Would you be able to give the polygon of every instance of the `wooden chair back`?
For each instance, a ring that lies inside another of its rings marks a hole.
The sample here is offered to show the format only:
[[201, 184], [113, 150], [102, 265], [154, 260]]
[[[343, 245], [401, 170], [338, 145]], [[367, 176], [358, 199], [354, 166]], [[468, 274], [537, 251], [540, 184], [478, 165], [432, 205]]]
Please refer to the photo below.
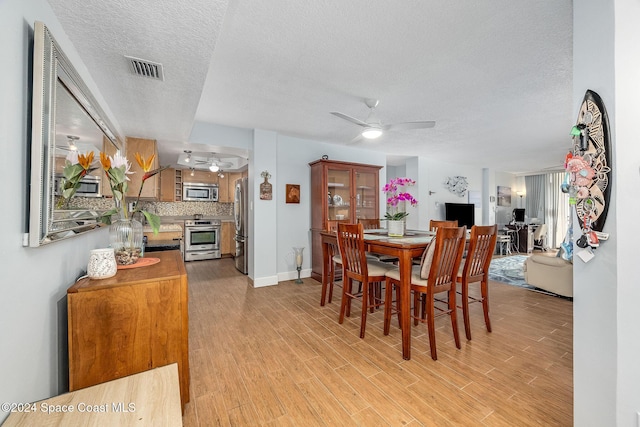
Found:
[[456, 220], [449, 221], [443, 220], [430, 220], [429, 230], [436, 232], [438, 228], [443, 227], [458, 227], [458, 221]]
[[367, 262], [366, 258], [362, 224], [352, 224], [338, 223], [337, 240], [343, 266], [343, 274], [361, 282], [367, 282], [366, 278], [368, 274], [367, 269]]
[[427, 286], [432, 288], [434, 294], [455, 287], [458, 271], [464, 250], [466, 241], [466, 227], [438, 227], [436, 232], [434, 253], [429, 274]]
[[363, 218], [359, 218], [357, 222], [363, 225], [363, 229], [367, 230], [368, 229], [379, 229], [380, 227], [380, 219], [376, 218], [367, 219]]
[[474, 282], [488, 279], [488, 270], [495, 247], [497, 238], [497, 224], [487, 226], [472, 226], [467, 255], [462, 273], [462, 277], [467, 279], [468, 282]]
[[349, 223], [349, 220], [328, 220], [327, 223], [327, 231], [333, 232], [337, 232], [338, 226], [338, 224], [343, 223]]

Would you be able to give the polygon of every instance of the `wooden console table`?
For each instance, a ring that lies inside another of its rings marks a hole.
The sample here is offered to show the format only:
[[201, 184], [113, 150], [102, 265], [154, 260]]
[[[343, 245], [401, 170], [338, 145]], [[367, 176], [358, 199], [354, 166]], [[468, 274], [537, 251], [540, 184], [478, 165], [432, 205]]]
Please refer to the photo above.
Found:
[[188, 306], [188, 289], [187, 276], [180, 250], [152, 253], [151, 257], [160, 259], [159, 263], [147, 267], [119, 270], [114, 277], [100, 280], [82, 279], [67, 290], [68, 305], [69, 387], [72, 391], [173, 363], [177, 363], [182, 407], [189, 401]]
[[3, 426], [120, 426], [182, 426], [177, 365], [173, 364], [57, 396], [37, 402], [17, 406], [4, 422]]

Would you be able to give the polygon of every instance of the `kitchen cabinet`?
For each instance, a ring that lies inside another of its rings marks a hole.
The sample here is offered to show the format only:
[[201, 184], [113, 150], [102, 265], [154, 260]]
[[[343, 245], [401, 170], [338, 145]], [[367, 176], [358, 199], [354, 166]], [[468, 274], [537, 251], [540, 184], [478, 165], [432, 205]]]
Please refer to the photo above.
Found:
[[221, 178], [220, 182], [219, 193], [219, 202], [229, 203], [233, 203], [234, 201], [235, 181], [243, 177], [242, 173], [238, 172], [234, 172], [230, 173], [225, 173], [224, 178]]
[[153, 252], [153, 258], [159, 258], [159, 262], [151, 267], [122, 269], [113, 277], [99, 280], [81, 279], [67, 290], [68, 322], [69, 389], [72, 391], [177, 362], [182, 408], [189, 400], [188, 307], [188, 289], [187, 274], [180, 251]]
[[330, 160], [318, 160], [311, 163], [311, 204], [312, 208], [311, 219], [311, 255], [312, 277], [320, 281], [322, 272], [322, 249], [320, 232], [328, 229], [329, 221], [343, 221], [347, 223], [355, 223], [360, 218], [379, 218], [379, 197], [381, 190], [379, 183], [379, 171], [383, 166], [370, 165]]
[[159, 200], [165, 202], [177, 202], [182, 201], [182, 170], [170, 168], [163, 170], [160, 174], [160, 196]]
[[217, 172], [213, 172], [206, 170], [193, 170], [191, 171], [185, 170], [182, 177], [183, 182], [193, 183], [197, 183], [218, 184], [218, 177]]
[[[128, 176], [130, 180], [128, 184], [127, 197], [136, 198], [140, 189], [144, 173], [136, 161], [135, 157], [135, 153], [139, 153], [146, 160], [153, 155], [155, 156], [151, 169], [159, 168], [158, 163], [156, 140], [130, 137], [126, 137], [126, 156], [128, 161], [131, 162], [134, 173]], [[160, 191], [159, 178], [158, 173], [145, 181], [144, 187], [140, 196], [141, 198], [158, 200]]]
[[164, 169], [160, 174], [160, 196], [159, 200], [163, 202], [175, 202], [175, 178], [176, 170], [172, 168]]
[[234, 222], [228, 221], [223, 221], [221, 228], [221, 256], [230, 255], [235, 255], [235, 243], [234, 239], [235, 235], [235, 229]]

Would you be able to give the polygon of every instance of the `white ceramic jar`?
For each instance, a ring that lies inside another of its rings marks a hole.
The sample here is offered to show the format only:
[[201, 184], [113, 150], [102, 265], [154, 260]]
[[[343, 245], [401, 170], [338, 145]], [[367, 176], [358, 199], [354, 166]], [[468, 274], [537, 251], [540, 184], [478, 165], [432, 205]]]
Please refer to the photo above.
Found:
[[98, 249], [90, 250], [90, 256], [87, 269], [87, 274], [90, 279], [104, 279], [112, 277], [117, 273], [117, 267], [114, 250], [113, 248], [102, 248]]

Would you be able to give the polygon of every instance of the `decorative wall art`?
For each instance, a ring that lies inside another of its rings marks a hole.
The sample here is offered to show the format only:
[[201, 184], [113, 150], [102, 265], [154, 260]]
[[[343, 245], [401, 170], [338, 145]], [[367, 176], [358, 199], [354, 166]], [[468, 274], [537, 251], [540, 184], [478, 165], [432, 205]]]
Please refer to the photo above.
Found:
[[261, 173], [261, 176], [264, 180], [264, 182], [260, 184], [260, 199], [263, 200], [272, 200], [272, 184], [268, 182], [268, 179], [271, 178], [271, 174], [267, 171], [266, 170]]
[[511, 189], [510, 187], [502, 186], [497, 186], [497, 205], [500, 206], [507, 207], [511, 207]]
[[448, 189], [451, 192], [463, 198], [467, 190], [468, 186], [467, 178], [462, 176], [454, 176], [452, 177], [448, 177], [444, 184]]
[[286, 184], [286, 203], [300, 203], [300, 185], [294, 184]]
[[[576, 245], [584, 250], [577, 253], [586, 262], [594, 257], [590, 249], [599, 247], [600, 241], [608, 238], [608, 234], [602, 232], [608, 212], [611, 188], [611, 147], [609, 129], [608, 116], [602, 100], [599, 95], [591, 90], [587, 90], [580, 108], [576, 125], [572, 128], [573, 148], [565, 157], [565, 179], [561, 189], [570, 196], [570, 205], [574, 205], [582, 234], [576, 241]], [[565, 257], [570, 259], [572, 254], [572, 236], [569, 231], [562, 246], [565, 253]], [[568, 230], [573, 230], [571, 224]]]

